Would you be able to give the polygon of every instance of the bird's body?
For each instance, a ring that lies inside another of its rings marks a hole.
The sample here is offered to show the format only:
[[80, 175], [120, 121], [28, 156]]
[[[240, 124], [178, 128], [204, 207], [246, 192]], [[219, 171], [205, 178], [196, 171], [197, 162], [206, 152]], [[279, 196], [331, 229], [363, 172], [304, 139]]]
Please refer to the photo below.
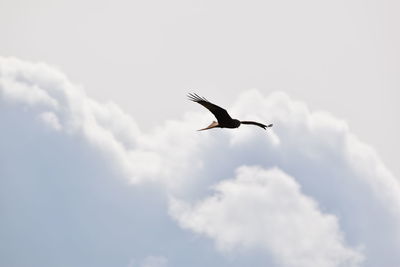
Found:
[[230, 129], [238, 128], [242, 124], [249, 124], [258, 126], [264, 129], [274, 126], [272, 124], [266, 125], [257, 122], [251, 121], [240, 121], [236, 119], [231, 118], [231, 117], [226, 110], [210, 102], [206, 99], [195, 94], [189, 94], [188, 96], [189, 100], [193, 101], [200, 104], [209, 110], [216, 117], [217, 121], [213, 121], [208, 127], [198, 130], [206, 130], [214, 128], [232, 128]]

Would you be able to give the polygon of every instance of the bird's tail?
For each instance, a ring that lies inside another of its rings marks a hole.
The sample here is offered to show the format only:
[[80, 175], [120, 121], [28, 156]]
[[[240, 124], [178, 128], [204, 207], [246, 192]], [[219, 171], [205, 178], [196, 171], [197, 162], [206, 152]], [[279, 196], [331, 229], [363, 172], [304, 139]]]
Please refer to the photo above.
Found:
[[211, 129], [219, 126], [218, 122], [214, 121], [207, 127], [202, 129], [197, 130], [200, 131]]
[[241, 124], [246, 124], [255, 125], [260, 127], [266, 130], [268, 128], [272, 127], [273, 125], [274, 124], [264, 125], [264, 124], [252, 121], [241, 121]]

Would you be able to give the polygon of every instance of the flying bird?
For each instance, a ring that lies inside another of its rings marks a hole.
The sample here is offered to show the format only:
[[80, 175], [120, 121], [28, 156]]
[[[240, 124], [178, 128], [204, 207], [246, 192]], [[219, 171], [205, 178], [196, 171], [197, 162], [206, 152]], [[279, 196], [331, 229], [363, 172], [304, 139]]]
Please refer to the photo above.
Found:
[[214, 128], [238, 128], [242, 124], [246, 124], [255, 125], [260, 127], [266, 130], [268, 128], [273, 126], [273, 124], [265, 125], [261, 123], [252, 121], [240, 121], [236, 119], [232, 119], [226, 110], [210, 102], [206, 99], [195, 94], [190, 93], [188, 96], [189, 100], [200, 104], [209, 110], [216, 117], [217, 121], [213, 121], [208, 127], [201, 129], [198, 131], [206, 130]]

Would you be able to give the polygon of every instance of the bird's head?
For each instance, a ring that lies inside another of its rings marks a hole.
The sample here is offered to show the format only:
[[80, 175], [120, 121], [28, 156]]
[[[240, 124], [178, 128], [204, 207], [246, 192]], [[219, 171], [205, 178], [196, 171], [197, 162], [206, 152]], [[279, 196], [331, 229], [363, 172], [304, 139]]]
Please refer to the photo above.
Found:
[[233, 119], [234, 124], [237, 129], [241, 124], [241, 122], [239, 120], [235, 119]]

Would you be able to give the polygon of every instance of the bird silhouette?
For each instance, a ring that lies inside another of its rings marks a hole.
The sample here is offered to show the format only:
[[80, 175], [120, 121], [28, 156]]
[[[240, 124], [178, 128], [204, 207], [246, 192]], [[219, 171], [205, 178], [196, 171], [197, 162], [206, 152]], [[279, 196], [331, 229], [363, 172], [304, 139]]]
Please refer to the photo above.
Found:
[[252, 121], [240, 121], [236, 119], [232, 119], [226, 110], [210, 102], [203, 97], [201, 97], [194, 93], [188, 93], [188, 99], [192, 101], [200, 104], [209, 110], [216, 117], [217, 121], [213, 121], [208, 127], [198, 130], [199, 131], [206, 130], [214, 128], [238, 128], [242, 124], [256, 125], [266, 130], [268, 128], [273, 126], [273, 124], [265, 125], [264, 124]]

